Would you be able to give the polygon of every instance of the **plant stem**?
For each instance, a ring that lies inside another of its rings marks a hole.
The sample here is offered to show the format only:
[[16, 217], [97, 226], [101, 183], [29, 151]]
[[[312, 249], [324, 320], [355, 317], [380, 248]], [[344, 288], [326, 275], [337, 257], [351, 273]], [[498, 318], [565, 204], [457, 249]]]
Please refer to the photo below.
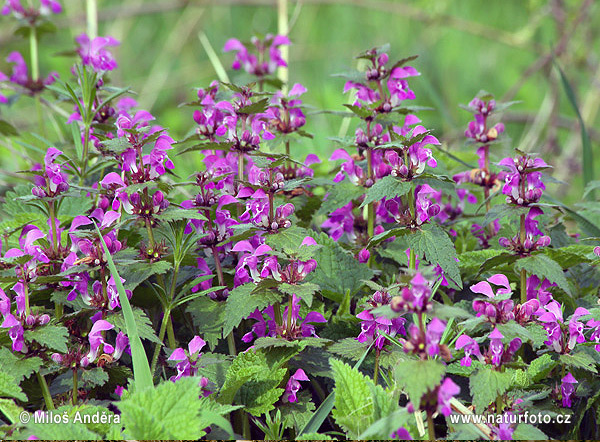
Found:
[[277, 324], [277, 325], [281, 326], [282, 324], [282, 315], [281, 311], [280, 306], [278, 303], [274, 303], [276, 304], [273, 304], [274, 310], [275, 320]]
[[250, 423], [249, 418], [247, 413], [241, 410], [240, 410], [243, 414], [243, 436], [245, 440], [251, 440]]
[[[367, 212], [367, 232], [369, 240], [374, 237], [375, 211], [375, 202], [368, 203]], [[372, 163], [372, 150], [369, 148], [367, 148], [367, 161], [368, 177], [371, 181], [371, 185], [374, 184], [374, 177]], [[370, 255], [368, 261], [368, 266], [371, 267], [373, 263], [373, 259], [374, 253]]]
[[[243, 181], [244, 177], [244, 156], [243, 152], [239, 152], [238, 161], [238, 180], [240, 184], [240, 188], [241, 186], [241, 182]], [[243, 211], [243, 206], [240, 202], [237, 205], [238, 218], [242, 215]]]
[[[526, 288], [527, 274], [525, 269], [521, 269], [520, 282], [521, 304], [524, 304], [527, 300], [527, 292]], [[521, 244], [524, 244], [526, 236], [525, 227], [525, 215], [522, 213], [520, 221], [520, 238]]]
[[85, 177], [88, 159], [89, 141], [90, 123], [84, 123], [84, 138], [82, 158], [81, 173], [81, 179], [83, 180]]
[[51, 410], [55, 409], [49, 389], [46, 381], [44, 376], [38, 371], [36, 374], [37, 379], [42, 391], [42, 393], [46, 406], [47, 410]]
[[173, 325], [172, 318], [170, 315], [168, 320], [167, 327], [167, 336], [168, 344], [169, 348], [174, 349], [177, 347], [177, 342], [175, 338], [174, 330]]
[[[288, 11], [288, 0], [277, 0], [278, 20], [278, 34], [287, 36], [289, 32]], [[289, 79], [289, 74], [287, 66], [278, 68], [278, 78], [283, 82], [282, 91], [285, 95], [287, 92], [287, 86]], [[279, 48], [282, 57], [289, 66], [289, 48], [286, 44]]]
[[24, 290], [25, 306], [25, 317], [27, 318], [30, 314], [30, 307], [28, 293], [28, 286], [26, 281], [23, 281]]
[[158, 360], [162, 343], [164, 339], [167, 326], [169, 321], [170, 311], [166, 310], [163, 315], [158, 337], [160, 342], [156, 344], [155, 350], [152, 361], [151, 368], [151, 373], [154, 374]]
[[374, 375], [373, 380], [374, 384], [378, 384], [378, 379], [380, 367], [380, 350], [376, 348], [375, 356], [375, 360]]
[[436, 440], [434, 424], [432, 415], [429, 413], [427, 413], [428, 434], [428, 439], [431, 440]]
[[411, 270], [415, 270], [416, 268], [416, 254], [413, 249], [410, 249], [409, 264], [409, 269]]
[[[222, 267], [218, 253], [217, 247], [213, 244], [211, 247], [212, 252], [219, 285], [221, 286], [225, 286], [224, 278], [223, 274]], [[237, 353], [235, 341], [233, 331], [228, 334], [227, 339], [229, 354], [234, 357]]]
[[[58, 237], [56, 225], [56, 219], [55, 212], [54, 201], [49, 201], [48, 204], [49, 212], [53, 241], [52, 240], [53, 245], [53, 249], [56, 254], [55, 256], [58, 256]], [[61, 318], [63, 314], [63, 307], [61, 303], [55, 302], [55, 315], [57, 319]], [[55, 272], [56, 270], [56, 263], [55, 265]]]
[[72, 400], [72, 404], [74, 407], [77, 403], [78, 397], [78, 379], [77, 368], [73, 369], [73, 383]]
[[88, 36], [92, 40], [97, 37], [98, 33], [97, 32], [98, 23], [97, 12], [97, 7], [96, 0], [87, 0], [86, 5], [87, 32]]
[[496, 399], [496, 414], [498, 415], [502, 413], [503, 405], [503, 399], [501, 395], [498, 395]]
[[37, 31], [35, 27], [31, 26], [29, 35], [30, 47], [31, 73], [33, 82], [37, 82], [39, 78], [39, 63], [38, 48]]

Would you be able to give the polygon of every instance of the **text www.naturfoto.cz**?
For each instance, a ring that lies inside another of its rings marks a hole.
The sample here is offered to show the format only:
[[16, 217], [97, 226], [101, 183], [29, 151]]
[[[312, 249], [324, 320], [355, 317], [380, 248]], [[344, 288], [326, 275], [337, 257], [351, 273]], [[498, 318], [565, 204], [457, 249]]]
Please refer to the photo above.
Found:
[[484, 415], [475, 415], [451, 414], [449, 417], [451, 424], [486, 424], [490, 425], [511, 424], [518, 424], [522, 423], [531, 424], [538, 424], [542, 423], [547, 424], [553, 423], [562, 424], [571, 424], [572, 415], [568, 414], [558, 414], [553, 416], [549, 414], [545, 414], [540, 412], [536, 414], [530, 414], [527, 410], [524, 414], [518, 415], [509, 413], [500, 415], [496, 414]]

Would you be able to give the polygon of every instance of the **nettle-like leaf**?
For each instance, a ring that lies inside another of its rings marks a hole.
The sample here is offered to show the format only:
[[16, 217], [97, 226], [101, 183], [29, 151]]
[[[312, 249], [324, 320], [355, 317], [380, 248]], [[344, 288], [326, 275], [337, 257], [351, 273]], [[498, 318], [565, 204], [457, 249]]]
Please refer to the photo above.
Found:
[[580, 244], [575, 244], [564, 247], [556, 248], [551, 247], [544, 249], [544, 254], [548, 256], [551, 259], [555, 261], [564, 269], [568, 268], [581, 263], [587, 263], [593, 261], [594, 257], [593, 251], [594, 247]]
[[528, 213], [530, 209], [529, 207], [519, 206], [511, 204], [498, 204], [491, 207], [489, 211], [485, 215], [483, 221], [482, 226], [485, 227], [492, 222], [497, 219], [502, 219], [506, 217], [510, 217], [514, 219], [518, 218], [520, 215], [524, 215]]
[[12, 351], [4, 347], [0, 347], [0, 372], [6, 372], [11, 374], [19, 384], [24, 378], [28, 377], [39, 369], [43, 364], [42, 358], [37, 357], [33, 357], [21, 359], [15, 355]]
[[394, 374], [395, 380], [406, 393], [413, 404], [419, 404], [423, 395], [440, 384], [445, 373], [446, 369], [442, 363], [436, 360], [406, 360], [398, 363], [395, 369]]
[[200, 378], [191, 377], [180, 379], [176, 382], [164, 381], [153, 389], [147, 389], [128, 395], [126, 399], [116, 404], [121, 412], [121, 422], [124, 427], [124, 438], [129, 439], [141, 440], [158, 439], [197, 439], [203, 434], [200, 426], [199, 417], [202, 403], [200, 399], [201, 391], [199, 384]]
[[[274, 403], [278, 401], [285, 389], [279, 387], [287, 371], [286, 368], [282, 368], [283, 362], [288, 359], [280, 360], [270, 358], [261, 350], [250, 350], [240, 354], [235, 358], [228, 371], [225, 382], [219, 395], [218, 401], [223, 404], [238, 403], [244, 406], [244, 409], [254, 416], [259, 416], [274, 409]], [[287, 354], [288, 358], [297, 353], [297, 350], [283, 349], [283, 354]]]
[[552, 358], [550, 354], [546, 353], [531, 361], [527, 369], [527, 373], [532, 382], [537, 382], [542, 380], [546, 378], [547, 376], [558, 363], [559, 362]]
[[360, 207], [362, 207], [374, 201], [379, 201], [384, 198], [391, 199], [396, 197], [403, 196], [410, 192], [412, 188], [412, 183], [403, 181], [390, 175], [391, 176], [386, 176], [374, 183], [373, 186], [368, 189], [365, 198]]
[[457, 254], [454, 246], [447, 233], [436, 224], [431, 223], [425, 225], [419, 230], [407, 236], [408, 245], [420, 258], [428, 260], [433, 265], [439, 264], [447, 278], [451, 279], [459, 288], [462, 288], [462, 282], [457, 261]]
[[503, 252], [501, 249], [482, 249], [484, 250], [479, 250], [464, 252], [459, 255], [459, 267], [461, 270], [462, 274], [470, 276], [477, 274], [478, 271], [482, 263], [488, 259], [496, 257]]
[[256, 309], [261, 310], [271, 305], [282, 301], [283, 295], [269, 288], [264, 288], [253, 283], [247, 283], [232, 290], [227, 298], [224, 315], [223, 337], [225, 337]]
[[24, 411], [22, 407], [18, 406], [12, 399], [8, 399], [0, 398], [0, 411], [8, 421], [9, 424], [15, 424], [20, 422], [19, 418], [20, 414]]
[[63, 326], [59, 326], [48, 324], [49, 325], [42, 326], [32, 330], [26, 330], [24, 333], [24, 337], [27, 342], [36, 342], [42, 346], [63, 353], [67, 353], [67, 342], [69, 334], [68, 329]]
[[305, 426], [312, 416], [314, 411], [316, 408], [314, 403], [312, 402], [310, 393], [306, 391], [300, 391], [297, 395], [297, 402], [287, 402], [278, 407], [278, 410], [281, 410], [283, 418], [282, 420], [285, 428], [293, 428], [296, 433]]
[[153, 275], [160, 274], [164, 274], [172, 268], [172, 263], [162, 260], [153, 263], [142, 261], [132, 263], [124, 266], [121, 275], [125, 280], [125, 288], [132, 291], [147, 280]]
[[27, 401], [27, 397], [19, 385], [17, 379], [6, 371], [0, 371], [0, 397], [10, 398], [14, 398], [23, 401]]
[[335, 384], [334, 390], [335, 396], [335, 405], [332, 411], [332, 415], [337, 423], [347, 432], [349, 437], [356, 438], [376, 420], [388, 414], [393, 407], [391, 396], [380, 385], [375, 385], [371, 379], [349, 365], [336, 359], [330, 359], [330, 363], [333, 373]]
[[481, 413], [489, 404], [496, 400], [497, 396], [502, 394], [508, 390], [511, 386], [513, 381], [513, 375], [510, 371], [504, 372], [498, 372], [489, 367], [483, 367], [470, 377], [470, 389], [473, 400], [473, 404], [476, 410]]
[[559, 264], [548, 256], [542, 253], [538, 253], [524, 258], [518, 259], [515, 263], [515, 268], [517, 271], [524, 269], [530, 275], [536, 275], [541, 279], [545, 278], [552, 283], [556, 283], [559, 287], [569, 295], [571, 295], [571, 291], [563, 270]]
[[314, 257], [318, 264], [315, 270], [306, 277], [305, 281], [319, 285], [324, 296], [341, 304], [347, 291], [352, 297], [365, 283], [362, 281], [371, 279], [373, 275], [373, 271], [365, 264], [360, 263], [344, 250], [341, 246], [323, 233], [315, 240], [324, 247], [317, 250]]
[[88, 370], [84, 370], [81, 379], [82, 383], [87, 387], [91, 388], [104, 385], [108, 382], [109, 376], [107, 372], [103, 368], [99, 367], [95, 367]]
[[226, 303], [216, 301], [207, 296], [202, 296], [192, 301], [188, 304], [187, 311], [192, 314], [194, 325], [198, 327], [199, 332], [203, 337], [213, 351], [221, 338], [223, 328]]
[[328, 189], [328, 195], [317, 212], [317, 215], [329, 214], [333, 211], [346, 205], [351, 201], [356, 200], [364, 194], [364, 188], [353, 184], [348, 180], [346, 179], [338, 183]]
[[309, 307], [312, 305], [313, 297], [314, 293], [318, 292], [320, 289], [319, 285], [313, 283], [293, 284], [283, 283], [278, 286], [278, 290], [285, 294], [290, 296], [295, 294], [303, 300]]
[[596, 367], [598, 363], [594, 357], [584, 351], [579, 351], [574, 353], [568, 354], [562, 354], [559, 358], [560, 362], [569, 367], [582, 369], [593, 373], [597, 373], [597, 369]]

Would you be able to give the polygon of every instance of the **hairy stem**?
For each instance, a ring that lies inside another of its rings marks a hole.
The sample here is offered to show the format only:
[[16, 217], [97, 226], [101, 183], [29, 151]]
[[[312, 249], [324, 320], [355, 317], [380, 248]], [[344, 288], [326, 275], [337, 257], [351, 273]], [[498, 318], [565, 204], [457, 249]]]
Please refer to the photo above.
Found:
[[33, 25], [30, 29], [29, 39], [30, 45], [31, 74], [32, 78], [34, 82], [38, 81], [39, 77], [39, 62], [38, 47], [37, 30]]
[[72, 404], [74, 407], [77, 403], [78, 399], [78, 377], [77, 368], [73, 369], [73, 381], [72, 400]]
[[[278, 20], [278, 34], [287, 36], [289, 32], [288, 9], [288, 0], [277, 0]], [[278, 78], [283, 82], [282, 91], [285, 95], [287, 92], [287, 85], [289, 78], [288, 66], [278, 67]], [[289, 66], [289, 48], [286, 44], [280, 47], [282, 59], [283, 58]]]
[[47, 410], [54, 410], [55, 408], [49, 389], [49, 388], [44, 376], [39, 372], [36, 372], [36, 376], [38, 380], [46, 406]]
[[87, 29], [87, 33], [90, 39], [96, 38], [98, 34], [97, 29], [98, 25], [97, 8], [96, 0], [86, 0], [86, 13]]
[[[527, 274], [525, 269], [521, 269], [520, 279], [521, 277], [520, 285], [521, 303], [524, 304], [527, 300], [527, 292], [526, 288]], [[526, 238], [525, 225], [525, 215], [522, 213], [520, 221], [520, 236], [521, 244], [524, 244]]]
[[374, 374], [373, 381], [376, 385], [377, 384], [379, 375], [380, 365], [380, 350], [376, 348], [375, 357], [375, 361]]
[[435, 429], [432, 415], [428, 412], [427, 414], [428, 438], [430, 440], [436, 440], [435, 431]]
[[169, 320], [170, 315], [170, 311], [166, 310], [163, 315], [159, 332], [159, 336], [158, 336], [160, 343], [157, 343], [155, 349], [152, 361], [151, 368], [151, 373], [154, 374], [156, 369], [157, 364], [163, 340], [164, 340], [165, 334]]

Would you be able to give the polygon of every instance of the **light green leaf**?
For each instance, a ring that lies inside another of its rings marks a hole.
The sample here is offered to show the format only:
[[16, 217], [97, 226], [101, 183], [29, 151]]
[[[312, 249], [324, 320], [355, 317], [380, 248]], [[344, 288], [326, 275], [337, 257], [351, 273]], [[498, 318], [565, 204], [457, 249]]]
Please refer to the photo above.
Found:
[[561, 363], [562, 363], [569, 367], [579, 368], [590, 372], [597, 373], [596, 367], [597, 363], [595, 359], [590, 355], [582, 351], [570, 354], [562, 354], [559, 358]]
[[499, 372], [486, 367], [481, 369], [474, 375], [470, 379], [470, 389], [473, 400], [473, 404], [477, 412], [481, 412], [491, 403], [496, 400], [497, 396], [504, 393], [511, 387], [513, 376], [511, 372]]
[[441, 383], [443, 377], [445, 372], [445, 367], [441, 362], [434, 360], [407, 360], [399, 362], [394, 372], [394, 376], [400, 387], [404, 389], [408, 395], [410, 400], [414, 404], [420, 404], [421, 398], [426, 392], [431, 390]]
[[390, 199], [400, 196], [406, 195], [412, 188], [412, 183], [408, 182], [402, 181], [390, 175], [388, 175], [377, 181], [367, 191], [364, 199], [360, 207], [363, 207], [372, 202], [382, 200], [383, 198]]
[[[147, 339], [152, 342], [162, 344], [156, 335], [154, 328], [150, 320], [142, 309], [135, 307], [132, 312], [134, 320], [137, 328], [139, 337], [142, 339]], [[126, 334], [127, 328], [125, 319], [122, 311], [118, 311], [107, 317], [106, 320], [115, 326], [117, 332], [122, 331]]]
[[536, 275], [542, 279], [545, 278], [552, 283], [556, 283], [560, 288], [571, 296], [571, 292], [566, 278], [560, 265], [549, 257], [544, 254], [536, 254], [524, 258], [518, 259], [515, 263], [515, 269], [518, 271], [522, 269], [525, 269], [529, 275]]
[[156, 439], [180, 439], [184, 440], [197, 439], [201, 431], [199, 417], [202, 402], [199, 397], [201, 393], [199, 383], [200, 379], [195, 377], [181, 379], [174, 383], [170, 381], [164, 381], [155, 388], [146, 389], [132, 393], [124, 400], [116, 404], [121, 412], [121, 422], [124, 426], [125, 439], [145, 440]]
[[3, 371], [0, 374], [0, 397], [4, 397], [15, 398], [25, 402], [28, 400], [27, 397], [19, 385], [19, 384], [15, 378], [7, 372]]
[[364, 191], [364, 187], [353, 185], [347, 178], [344, 181], [337, 183], [329, 189], [327, 198], [323, 203], [317, 213], [319, 215], [328, 214], [333, 211], [344, 206], [363, 195]]
[[24, 337], [27, 342], [35, 341], [36, 342], [44, 347], [63, 353], [67, 353], [67, 341], [69, 333], [67, 328], [49, 324], [47, 325], [30, 330], [26, 330], [24, 333]]
[[527, 369], [527, 373], [530, 378], [533, 382], [537, 382], [541, 380], [546, 378], [551, 371], [558, 363], [557, 361], [552, 359], [551, 354], [546, 353], [533, 359], [530, 363]]

